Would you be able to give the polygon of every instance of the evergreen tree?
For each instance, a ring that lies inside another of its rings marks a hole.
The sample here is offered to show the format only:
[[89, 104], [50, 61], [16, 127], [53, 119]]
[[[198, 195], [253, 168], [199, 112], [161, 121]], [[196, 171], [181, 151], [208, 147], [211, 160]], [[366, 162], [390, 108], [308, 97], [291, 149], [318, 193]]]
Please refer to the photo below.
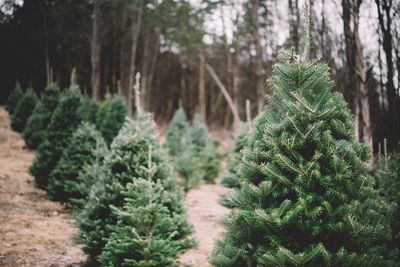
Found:
[[19, 83], [17, 82], [14, 89], [11, 92], [8, 98], [6, 105], [6, 110], [10, 113], [8, 114], [12, 115], [17, 105], [19, 100], [23, 97], [24, 94]]
[[79, 127], [73, 134], [69, 142], [67, 147], [63, 150], [62, 155], [55, 168], [50, 174], [47, 187], [47, 191], [52, 198], [64, 202], [70, 202], [72, 198], [76, 200], [86, 198], [86, 192], [80, 191], [79, 184], [79, 173], [84, 170], [85, 165], [90, 165], [96, 162], [98, 152], [107, 150], [107, 146], [100, 132], [97, 131], [94, 125], [84, 122]]
[[118, 96], [114, 96], [112, 97], [108, 96], [104, 102], [100, 107], [98, 112], [96, 116], [96, 125], [103, 136], [107, 143], [107, 144], [111, 144], [113, 138], [117, 135], [125, 120], [125, 116], [127, 115], [127, 108], [124, 101], [122, 97]]
[[184, 150], [186, 150], [185, 146], [189, 141], [187, 135], [186, 137], [189, 126], [184, 109], [181, 106], [175, 113], [169, 125], [167, 132], [166, 143], [166, 147], [168, 151], [172, 156], [176, 156]]
[[111, 227], [112, 233], [105, 246], [100, 257], [100, 261], [103, 266], [152, 266], [156, 267], [161, 266], [176, 266], [176, 259], [178, 254], [187, 249], [193, 245], [193, 241], [186, 237], [191, 233], [191, 228], [187, 222], [180, 201], [180, 197], [173, 191], [165, 190], [160, 181], [155, 182], [151, 180], [152, 176], [151, 172], [156, 171], [149, 160], [147, 170], [150, 179], [137, 178], [131, 183], [127, 185], [127, 189], [123, 193], [125, 201], [122, 209], [113, 208], [113, 216], [117, 218], [117, 226]]
[[18, 132], [22, 132], [24, 129], [27, 122], [33, 111], [34, 110], [37, 103], [37, 98], [35, 94], [32, 90], [27, 90], [23, 96], [19, 100], [12, 114], [11, 127], [14, 130]]
[[400, 156], [396, 156], [391, 160], [386, 154], [384, 157], [380, 157], [379, 162], [379, 167], [376, 173], [378, 188], [387, 201], [396, 203], [396, 209], [393, 217], [391, 221], [391, 225], [393, 233], [393, 246], [400, 250]]
[[89, 98], [85, 97], [83, 97], [82, 103], [78, 110], [78, 112], [80, 115], [83, 121], [90, 122], [88, 123], [95, 124], [96, 122], [96, 115], [98, 111], [99, 107], [99, 106], [97, 102]]
[[200, 116], [196, 114], [193, 120], [192, 124], [188, 129], [188, 130], [190, 141], [198, 151], [205, 148], [209, 140], [208, 130], [206, 125], [201, 121]]
[[[159, 143], [158, 136], [154, 123], [151, 119], [149, 114], [145, 114], [139, 113], [134, 121], [128, 118], [118, 134], [114, 139], [111, 145], [111, 150], [105, 159], [99, 175], [99, 181], [95, 184], [91, 190], [88, 201], [78, 217], [78, 226], [80, 230], [80, 239], [85, 244], [84, 251], [93, 257], [97, 256], [102, 252], [107, 240], [110, 236], [110, 226], [117, 224], [116, 214], [112, 212], [111, 205], [118, 209], [123, 207], [125, 202], [123, 193], [127, 185], [139, 178], [148, 177], [147, 167], [150, 159], [155, 170], [151, 174], [150, 180], [155, 182], [159, 180], [165, 190], [172, 191], [179, 195], [179, 191], [171, 168], [166, 161], [166, 156]], [[172, 212], [182, 213], [182, 207], [178, 204], [168, 208]], [[153, 151], [149, 159], [149, 150]]]
[[237, 172], [238, 170], [237, 168], [241, 160], [242, 156], [242, 149], [245, 147], [247, 139], [247, 131], [243, 131], [236, 137], [234, 143], [231, 155], [225, 172], [220, 183], [224, 186], [228, 188], [239, 188], [240, 186], [240, 178]]
[[327, 65], [316, 62], [303, 62], [292, 52], [286, 52], [284, 57], [287, 63], [275, 65], [271, 80], [274, 90], [268, 106], [256, 119], [245, 146], [238, 173], [242, 182], [241, 187], [233, 191], [230, 203], [234, 208], [224, 222], [227, 232], [224, 238], [217, 243], [209, 261], [216, 266], [389, 266], [394, 264], [392, 258], [397, 252], [388, 248], [386, 244], [392, 238], [388, 221], [393, 211], [393, 207], [383, 200], [373, 188], [373, 181], [367, 172], [365, 162], [369, 157], [369, 152], [366, 146], [357, 142], [354, 137], [354, 128], [351, 114], [341, 94], [333, 93]]
[[54, 84], [50, 84], [45, 90], [41, 98], [41, 101], [37, 104], [33, 113], [29, 118], [27, 122], [26, 126], [22, 134], [29, 148], [36, 149], [40, 144], [43, 140], [46, 128], [50, 122], [53, 113], [58, 104], [60, 92], [58, 87]]
[[82, 98], [79, 90], [73, 86], [62, 94], [59, 102], [55, 110], [52, 115], [50, 123], [46, 129], [43, 141], [38, 148], [35, 160], [29, 170], [34, 177], [37, 185], [42, 188], [46, 188], [47, 186], [48, 178], [51, 172], [56, 166], [61, 156], [62, 152], [68, 145], [71, 137], [73, 133], [79, 125], [81, 121], [81, 119], [77, 111], [81, 103]]

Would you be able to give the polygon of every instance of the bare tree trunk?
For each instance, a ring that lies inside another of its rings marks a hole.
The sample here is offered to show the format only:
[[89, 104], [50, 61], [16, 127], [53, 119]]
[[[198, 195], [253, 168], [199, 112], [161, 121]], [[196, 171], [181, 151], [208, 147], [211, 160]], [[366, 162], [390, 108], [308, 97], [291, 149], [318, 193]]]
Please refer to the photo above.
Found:
[[299, 45], [300, 41], [299, 33], [300, 21], [300, 14], [298, 0], [288, 0], [289, 14], [290, 39], [292, 44], [296, 52], [299, 53], [299, 49], [300, 49]]
[[254, 58], [255, 60], [255, 70], [256, 82], [257, 98], [257, 102], [258, 114], [262, 111], [265, 105], [265, 95], [266, 95], [264, 87], [265, 74], [265, 70], [263, 68], [263, 50], [261, 44], [261, 40], [259, 30], [259, 23], [258, 19], [259, 19], [258, 13], [259, 7], [259, 0], [251, 0], [251, 24], [252, 28], [250, 36], [255, 49], [256, 54]]
[[101, 45], [99, 29], [100, 25], [99, 25], [101, 13], [99, 0], [94, 0], [94, 8], [92, 18], [92, 27], [91, 50], [91, 65], [92, 71], [91, 75], [92, 97], [96, 101], [100, 100], [101, 96], [100, 81], [100, 59]]
[[128, 79], [128, 116], [132, 116], [133, 108], [133, 95], [134, 97], [133, 90], [134, 81], [135, 69], [136, 53], [137, 49], [138, 41], [141, 25], [142, 16], [143, 8], [143, 1], [140, 1], [138, 9], [137, 17], [136, 21], [132, 19], [132, 41], [131, 48], [130, 65]]
[[199, 102], [200, 115], [203, 122], [206, 122], [206, 99], [205, 82], [204, 71], [205, 59], [203, 51], [200, 51], [199, 54]]

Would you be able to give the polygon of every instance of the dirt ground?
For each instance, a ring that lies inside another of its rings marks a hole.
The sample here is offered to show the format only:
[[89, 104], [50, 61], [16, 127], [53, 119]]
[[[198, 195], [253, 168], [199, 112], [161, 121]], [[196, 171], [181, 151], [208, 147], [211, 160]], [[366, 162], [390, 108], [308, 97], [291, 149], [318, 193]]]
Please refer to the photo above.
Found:
[[0, 266], [20, 267], [29, 266], [48, 267], [69, 266], [80, 266], [86, 261], [86, 257], [79, 246], [73, 243], [73, 238], [77, 231], [74, 225], [74, 221], [69, 211], [58, 203], [47, 200], [44, 191], [37, 189], [34, 184], [34, 179], [26, 172], [34, 157], [34, 152], [27, 150], [24, 142], [18, 134], [10, 130], [10, 123], [8, 113], [0, 106]]
[[[38, 267], [85, 266], [87, 259], [80, 246], [73, 242], [77, 232], [71, 212], [60, 204], [47, 199], [45, 192], [35, 187], [34, 179], [26, 172], [34, 158], [34, 152], [27, 149], [21, 137], [10, 129], [10, 119], [4, 108], [0, 106], [0, 266], [15, 267]], [[195, 238], [198, 242], [198, 246], [182, 255], [179, 260], [180, 265], [190, 265], [194, 267], [208, 267], [207, 258], [211, 252], [215, 240], [221, 237], [224, 231], [218, 221], [229, 211], [217, 203], [219, 196], [227, 191], [219, 185], [210, 185], [206, 184], [192, 190], [187, 195], [185, 201], [189, 220], [195, 228]]]
[[194, 227], [195, 233], [194, 237], [198, 242], [197, 248], [188, 251], [180, 257], [180, 263], [183, 265], [187, 264], [192, 266], [207, 267], [212, 266], [208, 263], [207, 259], [213, 249], [214, 243], [217, 239], [221, 238], [224, 233], [224, 230], [220, 223], [221, 218], [228, 213], [228, 209], [221, 206], [218, 202], [219, 196], [227, 192], [227, 189], [219, 185], [202, 184], [199, 188], [190, 190], [187, 195], [185, 201], [189, 221]]

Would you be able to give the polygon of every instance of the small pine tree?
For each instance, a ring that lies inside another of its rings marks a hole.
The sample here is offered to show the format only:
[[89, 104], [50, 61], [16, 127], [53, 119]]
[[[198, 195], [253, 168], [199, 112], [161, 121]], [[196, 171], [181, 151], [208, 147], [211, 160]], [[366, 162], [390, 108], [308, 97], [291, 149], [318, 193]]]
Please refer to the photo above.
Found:
[[209, 140], [209, 136], [207, 127], [202, 121], [199, 115], [196, 114], [193, 119], [191, 127], [188, 128], [188, 132], [190, 140], [190, 141], [194, 146], [196, 149], [200, 150], [205, 148]]
[[85, 97], [83, 97], [82, 103], [78, 110], [78, 112], [80, 115], [83, 121], [90, 122], [88, 123], [95, 124], [96, 122], [96, 115], [98, 111], [99, 107], [99, 104], [95, 101], [89, 98]]
[[100, 132], [97, 131], [94, 125], [84, 122], [79, 127], [73, 134], [67, 146], [63, 151], [62, 155], [56, 166], [49, 176], [47, 187], [47, 191], [52, 198], [64, 202], [70, 202], [72, 198], [77, 200], [86, 198], [86, 192], [81, 192], [78, 187], [79, 187], [79, 173], [84, 169], [85, 165], [90, 165], [96, 162], [96, 153], [106, 150], [107, 146]]
[[37, 98], [33, 90], [27, 90], [20, 100], [18, 102], [12, 114], [11, 127], [14, 130], [18, 132], [22, 132], [24, 129], [27, 122], [33, 111], [34, 110], [37, 103]]
[[189, 142], [187, 135], [187, 133], [189, 126], [186, 115], [184, 110], [181, 106], [175, 113], [169, 125], [167, 132], [166, 143], [166, 147], [169, 153], [173, 156], [177, 155], [186, 149], [182, 143], [183, 142]]
[[99, 130], [102, 134], [108, 145], [112, 143], [113, 138], [117, 135], [125, 120], [125, 116], [127, 115], [127, 108], [124, 101], [122, 97], [118, 96], [112, 97], [107, 97], [100, 107], [96, 117], [96, 125]]
[[14, 89], [11, 92], [7, 100], [6, 106], [6, 110], [8, 111], [10, 115], [12, 115], [19, 101], [23, 96], [24, 94], [19, 83], [17, 82]]
[[50, 84], [45, 90], [41, 98], [41, 101], [37, 104], [33, 113], [29, 118], [27, 122], [26, 126], [22, 134], [29, 148], [36, 149], [40, 144], [43, 140], [46, 128], [50, 122], [53, 113], [58, 104], [60, 92], [58, 87], [54, 84]]
[[[127, 189], [123, 192], [125, 203], [121, 209], [113, 208], [112, 214], [117, 218], [117, 222], [116, 226], [111, 227], [112, 232], [100, 256], [100, 261], [103, 266], [146, 266], [151, 267], [166, 266], [176, 266], [176, 260], [179, 253], [193, 246], [194, 242], [186, 237], [193, 231], [186, 220], [179, 197], [176, 192], [165, 190], [160, 181], [155, 182], [150, 180], [139, 178], [127, 185]], [[151, 179], [153, 166], [148, 166], [147, 170]]]
[[390, 266], [394, 264], [392, 258], [396, 251], [388, 249], [386, 244], [392, 238], [388, 221], [393, 211], [393, 207], [383, 200], [373, 188], [373, 181], [367, 172], [365, 161], [370, 157], [366, 146], [357, 142], [354, 137], [354, 128], [351, 114], [342, 96], [338, 93], [333, 93], [327, 65], [316, 62], [303, 62], [293, 53], [286, 53], [287, 63], [275, 66], [271, 80], [274, 90], [268, 106], [256, 119], [245, 146], [239, 169], [239, 175], [242, 182], [241, 187], [232, 193], [231, 206], [235, 207], [224, 221], [227, 232], [224, 238], [217, 243], [209, 261], [216, 266]]
[[221, 183], [224, 187], [231, 188], [239, 188], [240, 186], [240, 178], [237, 172], [238, 170], [237, 168], [241, 160], [242, 156], [242, 149], [245, 147], [247, 139], [247, 131], [243, 131], [236, 137], [234, 143], [232, 152], [225, 172], [222, 178]]
[[[179, 194], [171, 167], [167, 164], [165, 155], [159, 142], [154, 123], [150, 118], [150, 114], [144, 114], [140, 113], [134, 121], [128, 118], [118, 134], [114, 139], [111, 145], [111, 150], [105, 159], [101, 169], [103, 173], [99, 174], [99, 181], [91, 190], [88, 201], [78, 217], [78, 226], [80, 230], [80, 240], [85, 244], [84, 251], [94, 258], [101, 253], [106, 243], [106, 239], [110, 237], [110, 226], [115, 225], [117, 220], [110, 207], [122, 208], [124, 204], [124, 196], [122, 193], [128, 183], [132, 183], [137, 178], [147, 177], [147, 169], [149, 158], [148, 156], [150, 148], [152, 150], [151, 157], [151, 161], [155, 169], [150, 178], [154, 181], [160, 180], [165, 190], [174, 191]], [[170, 210], [176, 210], [172, 206]]]
[[64, 149], [69, 143], [69, 141], [73, 133], [80, 124], [81, 119], [77, 111], [81, 103], [82, 98], [78, 89], [74, 85], [62, 94], [59, 102], [55, 110], [52, 115], [50, 123], [46, 130], [43, 141], [38, 148], [35, 160], [29, 170], [31, 174], [35, 177], [36, 184], [41, 188], [46, 188], [47, 186], [48, 178], [51, 172], [56, 166]]

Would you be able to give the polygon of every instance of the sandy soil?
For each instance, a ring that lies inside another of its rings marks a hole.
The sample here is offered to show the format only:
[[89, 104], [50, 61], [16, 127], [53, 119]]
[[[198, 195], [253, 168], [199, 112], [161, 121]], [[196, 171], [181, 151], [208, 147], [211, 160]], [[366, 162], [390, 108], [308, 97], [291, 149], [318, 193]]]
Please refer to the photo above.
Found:
[[77, 231], [71, 213], [58, 203], [47, 200], [44, 191], [35, 188], [33, 178], [27, 173], [27, 169], [31, 164], [35, 153], [26, 149], [24, 142], [19, 135], [9, 129], [10, 122], [8, 115], [4, 108], [0, 106], [0, 266], [20, 267], [29, 266], [48, 267], [69, 266], [81, 266], [87, 259], [78, 245], [74, 244], [73, 238]]
[[186, 264], [197, 267], [207, 267], [212, 266], [208, 263], [207, 259], [213, 249], [214, 243], [216, 240], [221, 238], [224, 233], [224, 230], [220, 223], [221, 218], [228, 213], [228, 209], [225, 208], [218, 203], [219, 196], [227, 192], [227, 189], [219, 185], [203, 184], [199, 188], [190, 190], [187, 194], [185, 201], [189, 221], [193, 225], [195, 230], [194, 237], [198, 242], [198, 246], [182, 255], [179, 260], [182, 265]]

